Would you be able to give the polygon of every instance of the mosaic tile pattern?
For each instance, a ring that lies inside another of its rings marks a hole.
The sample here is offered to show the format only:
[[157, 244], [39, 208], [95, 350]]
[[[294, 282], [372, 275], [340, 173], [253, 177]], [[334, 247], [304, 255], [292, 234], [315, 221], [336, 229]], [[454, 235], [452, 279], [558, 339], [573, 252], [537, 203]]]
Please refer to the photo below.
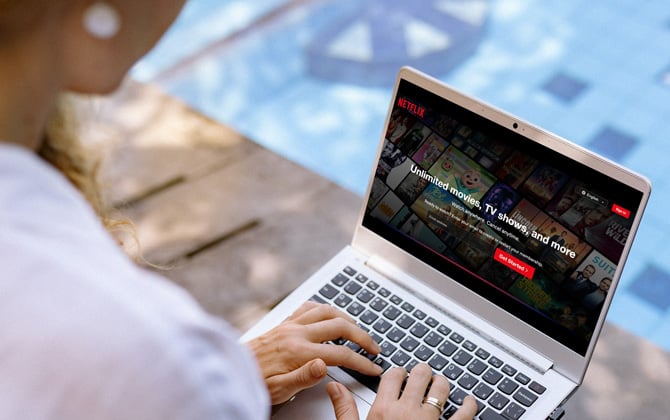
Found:
[[565, 103], [569, 103], [575, 100], [584, 90], [588, 88], [588, 84], [578, 79], [563, 73], [558, 73], [549, 80], [543, 87], [543, 89]]
[[629, 289], [630, 292], [652, 306], [661, 311], [667, 311], [670, 307], [670, 273], [653, 266], [648, 266], [645, 270], [636, 277]]
[[613, 128], [606, 126], [599, 132], [596, 135], [591, 141], [587, 143], [587, 147], [615, 161], [622, 162], [635, 147], [639, 142], [637, 139], [630, 135]]

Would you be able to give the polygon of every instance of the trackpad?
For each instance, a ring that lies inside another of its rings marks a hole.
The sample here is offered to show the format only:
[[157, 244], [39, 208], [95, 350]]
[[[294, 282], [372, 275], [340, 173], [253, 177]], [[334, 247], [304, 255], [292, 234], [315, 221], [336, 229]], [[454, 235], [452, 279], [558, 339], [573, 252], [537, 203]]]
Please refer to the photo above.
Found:
[[[336, 420], [333, 407], [326, 389], [326, 384], [332, 380], [329, 376], [320, 383], [309, 389], [302, 391], [291, 401], [284, 404], [273, 413], [272, 419], [283, 420], [310, 419]], [[354, 398], [358, 407], [360, 419], [365, 419], [369, 410], [369, 405], [354, 394]]]

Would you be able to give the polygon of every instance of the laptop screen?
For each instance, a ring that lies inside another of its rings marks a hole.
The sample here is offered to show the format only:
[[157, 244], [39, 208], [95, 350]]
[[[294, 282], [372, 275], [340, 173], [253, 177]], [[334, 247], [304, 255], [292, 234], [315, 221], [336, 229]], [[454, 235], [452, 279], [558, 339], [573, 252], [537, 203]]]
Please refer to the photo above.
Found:
[[639, 191], [522, 136], [515, 130], [497, 124], [405, 80], [400, 80], [363, 220], [363, 225], [576, 352], [584, 356], [602, 308], [643, 194]]

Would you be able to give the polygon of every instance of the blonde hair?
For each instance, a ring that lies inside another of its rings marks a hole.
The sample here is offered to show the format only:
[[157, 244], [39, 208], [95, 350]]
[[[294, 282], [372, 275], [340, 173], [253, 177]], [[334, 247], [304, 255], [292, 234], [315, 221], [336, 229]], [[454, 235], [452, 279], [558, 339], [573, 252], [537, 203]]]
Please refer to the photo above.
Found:
[[70, 94], [61, 94], [54, 110], [45, 128], [41, 143], [37, 152], [39, 156], [56, 168], [80, 191], [96, 213], [107, 230], [114, 236], [121, 246], [128, 237], [137, 245], [134, 223], [106, 204], [101, 193], [98, 175], [100, 164], [100, 157], [93, 155], [91, 151], [84, 147], [78, 139], [77, 133], [78, 129], [74, 108], [72, 104], [73, 98]]

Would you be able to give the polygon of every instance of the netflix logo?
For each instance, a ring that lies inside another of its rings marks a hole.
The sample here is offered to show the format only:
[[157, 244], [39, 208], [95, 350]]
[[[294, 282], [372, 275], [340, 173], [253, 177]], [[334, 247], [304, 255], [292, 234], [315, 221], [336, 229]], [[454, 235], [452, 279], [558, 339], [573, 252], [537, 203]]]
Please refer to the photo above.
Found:
[[425, 108], [418, 105], [407, 99], [403, 98], [399, 98], [397, 104], [400, 107], [408, 111], [414, 115], [420, 118], [424, 118]]

